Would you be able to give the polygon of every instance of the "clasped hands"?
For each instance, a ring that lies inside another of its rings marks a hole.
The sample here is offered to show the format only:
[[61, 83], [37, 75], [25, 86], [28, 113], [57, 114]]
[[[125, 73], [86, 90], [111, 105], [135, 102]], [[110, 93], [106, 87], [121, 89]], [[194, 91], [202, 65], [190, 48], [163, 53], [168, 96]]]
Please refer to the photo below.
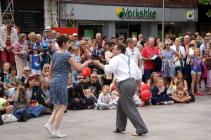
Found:
[[98, 66], [101, 64], [99, 60], [88, 60], [88, 63], [91, 64]]

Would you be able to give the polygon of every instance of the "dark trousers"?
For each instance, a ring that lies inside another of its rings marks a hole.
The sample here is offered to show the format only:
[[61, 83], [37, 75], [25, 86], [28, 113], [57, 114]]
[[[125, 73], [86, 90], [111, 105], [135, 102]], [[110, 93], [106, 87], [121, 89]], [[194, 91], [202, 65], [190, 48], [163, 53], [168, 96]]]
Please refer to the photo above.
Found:
[[136, 129], [136, 133], [143, 134], [148, 132], [148, 130], [138, 111], [134, 102], [133, 101], [133, 97], [137, 88], [136, 83], [134, 79], [130, 79], [119, 83], [118, 85], [119, 95], [119, 99], [117, 105], [117, 114], [116, 123], [116, 127], [121, 130], [125, 130], [126, 129], [127, 121], [127, 117], [130, 120]]
[[146, 84], [147, 80], [149, 80], [151, 78], [151, 74], [155, 71], [152, 69], [144, 69], [143, 82], [145, 82]]
[[177, 67], [175, 69], [175, 76], [179, 70], [180, 71], [183, 73], [183, 70], [181, 66]]
[[185, 79], [187, 82], [189, 91], [191, 88], [191, 84], [192, 80], [191, 73], [191, 66], [188, 64], [186, 64], [185, 67]]
[[163, 102], [168, 101], [172, 101], [172, 99], [167, 95], [162, 95], [158, 96], [152, 97], [151, 102], [153, 105], [157, 105], [155, 104]]

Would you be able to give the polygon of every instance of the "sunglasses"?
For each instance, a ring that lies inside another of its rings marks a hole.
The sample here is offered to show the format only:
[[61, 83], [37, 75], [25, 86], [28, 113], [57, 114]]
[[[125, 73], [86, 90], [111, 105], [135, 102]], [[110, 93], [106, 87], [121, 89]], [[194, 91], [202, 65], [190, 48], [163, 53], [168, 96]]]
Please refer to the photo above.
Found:
[[170, 46], [172, 44], [165, 44], [166, 46]]
[[189, 46], [194, 46], [194, 44], [190, 44]]
[[93, 76], [90, 78], [99, 78], [97, 76]]

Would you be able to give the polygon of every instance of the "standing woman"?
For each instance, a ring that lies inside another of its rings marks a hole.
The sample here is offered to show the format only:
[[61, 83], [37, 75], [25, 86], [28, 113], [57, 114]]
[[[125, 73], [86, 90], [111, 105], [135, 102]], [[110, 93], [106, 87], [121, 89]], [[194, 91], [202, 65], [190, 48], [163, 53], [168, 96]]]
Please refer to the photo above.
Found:
[[68, 103], [67, 87], [68, 75], [70, 71], [70, 65], [72, 66], [78, 70], [80, 70], [88, 65], [90, 61], [89, 61], [84, 62], [86, 63], [80, 64], [74, 61], [71, 57], [70, 53], [66, 50], [69, 45], [68, 41], [69, 39], [66, 35], [61, 35], [57, 37], [57, 42], [59, 46], [59, 49], [53, 54], [50, 66], [50, 71], [52, 74], [52, 76], [50, 84], [50, 102], [54, 105], [54, 109], [48, 121], [45, 125], [44, 127], [53, 137], [62, 138], [66, 136], [66, 135], [60, 133], [59, 128], [62, 119]]
[[210, 42], [207, 50], [207, 55], [205, 57], [205, 61], [207, 69], [207, 81], [208, 95], [211, 95], [211, 44]]
[[23, 69], [26, 65], [27, 67], [27, 61], [28, 51], [28, 47], [26, 39], [26, 34], [22, 33], [18, 36], [18, 41], [14, 43], [14, 49], [13, 49], [15, 57], [15, 62], [17, 70], [17, 75], [19, 78], [22, 77], [23, 73]]
[[[162, 66], [163, 76], [165, 79], [168, 84], [167, 80], [168, 81], [171, 81], [175, 74], [175, 62], [177, 62], [180, 57], [180, 54], [175, 50], [170, 48], [171, 44], [171, 40], [170, 39], [166, 39], [165, 42], [165, 48], [166, 49], [162, 50], [161, 54], [162, 58]], [[175, 54], [177, 57], [177, 58], [175, 61], [174, 58]]]
[[[194, 55], [194, 49], [197, 48], [197, 45], [195, 40], [191, 40], [191, 41], [188, 48], [186, 48], [186, 54], [187, 58], [186, 58], [185, 73], [185, 78], [188, 84], [188, 88], [190, 91], [191, 87], [192, 80], [191, 75], [191, 67], [190, 63], [191, 61], [191, 57], [195, 56]], [[193, 92], [192, 94], [194, 94]]]

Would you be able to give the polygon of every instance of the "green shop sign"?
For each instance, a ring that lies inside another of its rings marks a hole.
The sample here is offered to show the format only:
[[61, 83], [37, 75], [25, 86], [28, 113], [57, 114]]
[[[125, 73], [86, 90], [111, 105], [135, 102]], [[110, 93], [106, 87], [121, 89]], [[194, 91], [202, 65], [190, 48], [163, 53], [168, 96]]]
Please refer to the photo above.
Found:
[[157, 14], [155, 10], [152, 10], [148, 8], [142, 9], [137, 9], [139, 8], [133, 9], [119, 7], [116, 9], [116, 13], [119, 18], [124, 19], [154, 19], [156, 18], [156, 14]]

